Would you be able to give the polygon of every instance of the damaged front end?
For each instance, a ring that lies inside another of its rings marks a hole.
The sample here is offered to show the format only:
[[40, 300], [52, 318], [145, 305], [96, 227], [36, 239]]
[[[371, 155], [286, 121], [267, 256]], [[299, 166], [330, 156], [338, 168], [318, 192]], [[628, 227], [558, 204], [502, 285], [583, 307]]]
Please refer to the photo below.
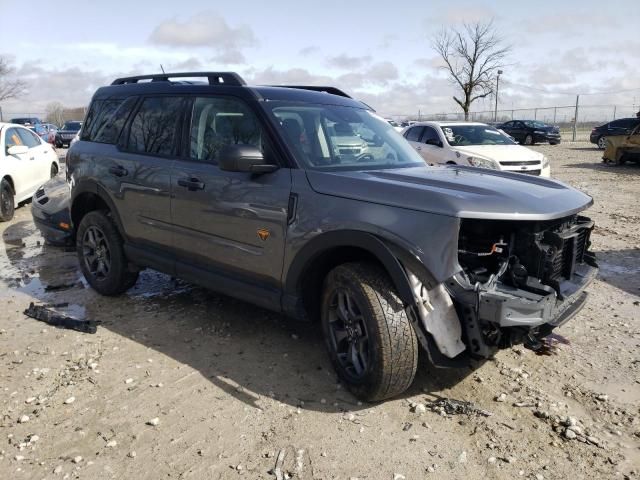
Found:
[[463, 270], [447, 281], [446, 288], [453, 299], [462, 328], [462, 338], [470, 355], [477, 358], [489, 358], [500, 348], [523, 342], [535, 346], [556, 327], [566, 322], [583, 307], [587, 295], [584, 290], [597, 274], [595, 255], [589, 251], [590, 236], [594, 223], [584, 216], [572, 216], [550, 221], [518, 221], [462, 219], [458, 245], [458, 260]]

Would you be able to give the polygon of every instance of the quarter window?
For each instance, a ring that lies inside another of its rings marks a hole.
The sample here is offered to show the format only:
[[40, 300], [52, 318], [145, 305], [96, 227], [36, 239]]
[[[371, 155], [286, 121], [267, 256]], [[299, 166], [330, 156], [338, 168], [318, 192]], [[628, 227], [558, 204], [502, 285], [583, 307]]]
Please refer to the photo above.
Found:
[[131, 123], [126, 149], [131, 152], [164, 156], [170, 156], [176, 154], [176, 145], [178, 120], [182, 112], [183, 99], [179, 97], [149, 97], [144, 100], [140, 108], [135, 115]]
[[190, 159], [217, 164], [220, 150], [225, 146], [238, 144], [254, 146], [264, 151], [263, 144], [263, 136], [259, 122], [254, 113], [241, 101], [233, 98], [219, 97], [200, 97], [195, 100], [192, 112], [190, 136]]

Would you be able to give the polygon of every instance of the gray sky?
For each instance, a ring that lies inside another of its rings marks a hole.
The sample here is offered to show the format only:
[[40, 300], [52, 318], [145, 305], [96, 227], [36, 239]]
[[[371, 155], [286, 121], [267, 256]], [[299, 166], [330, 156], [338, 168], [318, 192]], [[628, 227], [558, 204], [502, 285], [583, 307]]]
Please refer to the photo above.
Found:
[[[585, 0], [520, 2], [508, 1], [335, 1], [273, 0], [269, 2], [246, 1], [231, 2], [188, 0], [173, 2], [118, 0], [33, 6], [33, 11], [15, 21], [7, 21], [6, 12], [30, 10], [24, 2], [0, 0], [3, 21], [0, 30], [0, 55], [10, 59], [18, 75], [28, 82], [29, 93], [17, 100], [3, 102], [5, 112], [42, 112], [48, 102], [59, 101], [70, 107], [87, 105], [94, 90], [118, 76], [157, 72], [161, 63], [167, 71], [206, 70], [237, 70], [249, 83], [264, 84], [301, 83], [335, 85], [363, 100], [384, 115], [450, 112], [459, 110], [451, 98], [455, 92], [430, 45], [430, 39], [439, 29], [466, 21], [495, 19], [496, 28], [513, 50], [501, 82], [500, 107], [504, 109], [574, 104], [576, 93], [588, 94], [580, 102], [586, 105], [617, 104], [627, 115], [640, 105], [640, 6], [637, 0], [610, 0], [606, 2]], [[493, 99], [475, 104], [472, 110], [492, 110]], [[624, 90], [633, 90], [615, 94], [596, 94]]]

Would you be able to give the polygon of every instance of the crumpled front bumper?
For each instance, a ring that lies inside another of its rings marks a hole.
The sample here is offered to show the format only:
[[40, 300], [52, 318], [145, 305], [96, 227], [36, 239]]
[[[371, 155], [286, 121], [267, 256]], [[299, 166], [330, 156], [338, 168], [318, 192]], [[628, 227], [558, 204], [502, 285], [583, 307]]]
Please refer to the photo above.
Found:
[[492, 322], [502, 327], [534, 327], [545, 324], [558, 326], [566, 322], [581, 309], [585, 302], [587, 294], [584, 290], [593, 280], [597, 276], [598, 268], [585, 264], [577, 266], [571, 281], [560, 283], [561, 298], [554, 290], [537, 293], [512, 287], [499, 283], [492, 289], [483, 291], [482, 286], [478, 293], [478, 315], [481, 320]]

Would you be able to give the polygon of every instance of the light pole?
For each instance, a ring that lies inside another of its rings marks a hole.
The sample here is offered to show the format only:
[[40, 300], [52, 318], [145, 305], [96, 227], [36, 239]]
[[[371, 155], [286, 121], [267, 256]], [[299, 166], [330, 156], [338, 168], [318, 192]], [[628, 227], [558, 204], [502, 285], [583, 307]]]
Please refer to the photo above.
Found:
[[498, 99], [499, 85], [499, 81], [500, 75], [504, 73], [503, 72], [502, 70], [498, 70], [497, 72], [496, 83], [495, 106], [494, 115], [494, 122], [497, 122]]

